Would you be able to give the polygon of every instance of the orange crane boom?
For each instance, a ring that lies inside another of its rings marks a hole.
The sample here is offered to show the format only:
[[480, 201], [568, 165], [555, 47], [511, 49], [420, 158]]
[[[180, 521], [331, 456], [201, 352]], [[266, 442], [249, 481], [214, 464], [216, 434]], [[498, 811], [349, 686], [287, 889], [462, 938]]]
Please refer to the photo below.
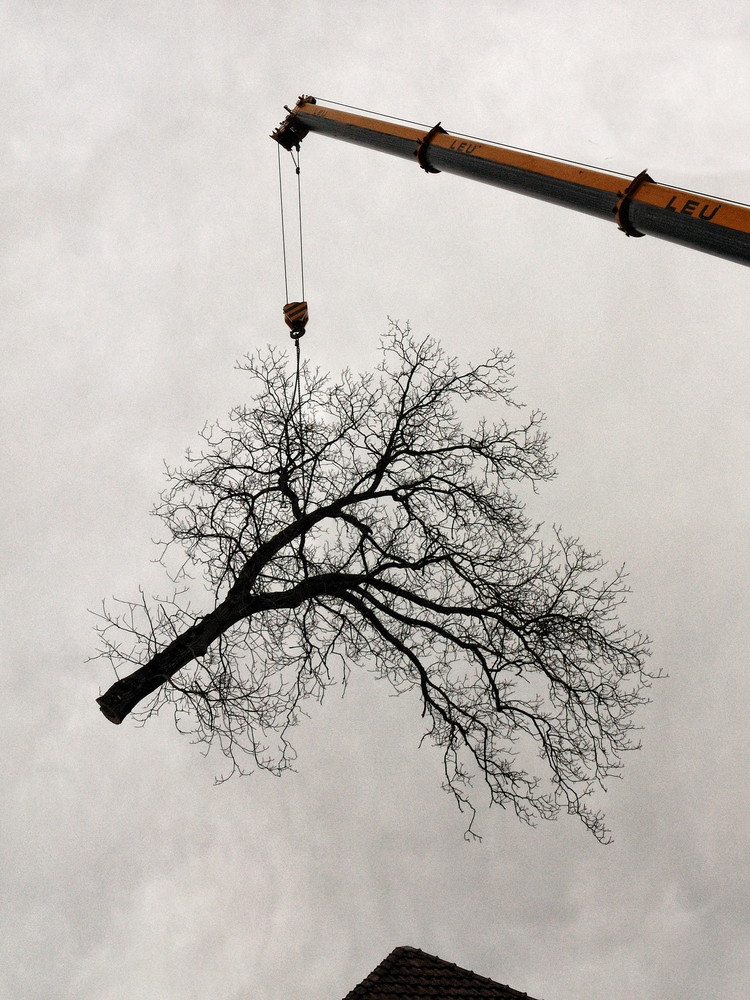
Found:
[[302, 97], [271, 136], [287, 149], [295, 149], [309, 132], [318, 133], [418, 162], [427, 173], [449, 172], [511, 190], [611, 221], [629, 236], [653, 236], [750, 266], [750, 206], [654, 182], [645, 170], [633, 177], [459, 135], [451, 135], [438, 124], [428, 130], [408, 124], [370, 117], [318, 104], [314, 97]]

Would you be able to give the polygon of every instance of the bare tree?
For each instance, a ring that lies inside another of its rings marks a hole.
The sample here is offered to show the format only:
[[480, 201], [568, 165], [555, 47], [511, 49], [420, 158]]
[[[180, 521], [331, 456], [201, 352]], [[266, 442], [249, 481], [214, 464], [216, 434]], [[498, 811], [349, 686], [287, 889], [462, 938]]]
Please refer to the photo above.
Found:
[[[497, 352], [477, 366], [462, 367], [432, 339], [419, 340], [392, 323], [377, 372], [331, 379], [273, 349], [248, 357], [242, 366], [258, 383], [253, 404], [233, 409], [228, 423], [204, 427], [200, 454], [188, 453], [185, 467], [168, 470], [169, 485], [155, 511], [167, 528], [164, 559], [177, 547], [182, 557], [171, 598], [120, 602], [102, 610], [100, 651], [121, 677], [98, 701], [106, 718], [118, 724], [150, 695], [140, 719], [172, 702], [178, 728], [209, 744], [218, 743], [237, 771], [251, 763], [279, 773], [295, 759], [288, 737], [306, 698], [319, 699], [356, 664], [388, 680], [397, 692], [417, 691], [429, 738], [443, 750], [446, 786], [465, 807], [472, 776], [482, 777], [492, 802], [511, 807], [526, 821], [555, 817], [561, 808], [579, 816], [599, 839], [608, 839], [602, 816], [586, 804], [593, 789], [621, 766], [622, 752], [633, 748], [633, 714], [652, 678], [645, 668], [647, 640], [622, 626], [617, 615], [627, 590], [621, 571], [605, 579], [601, 557], [556, 530], [547, 537], [528, 519], [517, 492], [554, 476], [539, 412], [524, 412], [513, 400], [511, 357]], [[478, 400], [492, 402], [502, 418], [464, 432], [458, 412]], [[193, 611], [196, 577], [212, 596], [212, 611]]]

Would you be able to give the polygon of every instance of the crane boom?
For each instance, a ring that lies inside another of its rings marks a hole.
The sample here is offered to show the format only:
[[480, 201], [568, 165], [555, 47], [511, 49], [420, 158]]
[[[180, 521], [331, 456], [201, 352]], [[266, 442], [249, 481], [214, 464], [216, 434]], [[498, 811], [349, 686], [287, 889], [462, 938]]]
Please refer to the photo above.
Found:
[[629, 236], [653, 236], [750, 266], [750, 207], [745, 205], [658, 183], [644, 171], [634, 177], [446, 132], [439, 124], [428, 130], [404, 123], [374, 118], [318, 104], [313, 97], [302, 97], [271, 136], [287, 149], [295, 149], [310, 131], [417, 161], [429, 174], [444, 171], [505, 188], [614, 222]]

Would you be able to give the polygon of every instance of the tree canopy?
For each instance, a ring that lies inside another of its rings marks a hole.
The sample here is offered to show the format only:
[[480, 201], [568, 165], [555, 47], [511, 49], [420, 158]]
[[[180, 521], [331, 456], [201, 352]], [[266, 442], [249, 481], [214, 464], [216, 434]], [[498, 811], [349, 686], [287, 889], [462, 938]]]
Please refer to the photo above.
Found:
[[[530, 519], [520, 495], [555, 475], [541, 416], [514, 401], [511, 356], [496, 351], [480, 364], [462, 365], [437, 343], [391, 323], [377, 371], [333, 378], [273, 348], [248, 356], [240, 366], [254, 379], [254, 400], [233, 410], [228, 421], [204, 427], [201, 448], [172, 470], [155, 512], [166, 527], [163, 560], [181, 554], [169, 597], [105, 603], [101, 614], [99, 654], [111, 662], [119, 678], [98, 701], [104, 716], [118, 724], [134, 709], [141, 720], [172, 704], [178, 728], [222, 749], [236, 771], [258, 766], [280, 773], [295, 760], [289, 738], [306, 699], [319, 699], [357, 667], [373, 672], [399, 692], [414, 691], [420, 700], [425, 735], [442, 750], [446, 786], [472, 813], [471, 778], [481, 777], [492, 800], [530, 822], [566, 811], [578, 815], [598, 839], [608, 839], [602, 815], [589, 805], [592, 792], [622, 765], [622, 753], [635, 747], [633, 714], [648, 689], [647, 640], [621, 623], [618, 615], [627, 591], [622, 571], [606, 574], [602, 558], [559, 529], [547, 530]], [[467, 412], [490, 408], [495, 420], [479, 419], [466, 431]], [[210, 608], [194, 608], [200, 592]]]

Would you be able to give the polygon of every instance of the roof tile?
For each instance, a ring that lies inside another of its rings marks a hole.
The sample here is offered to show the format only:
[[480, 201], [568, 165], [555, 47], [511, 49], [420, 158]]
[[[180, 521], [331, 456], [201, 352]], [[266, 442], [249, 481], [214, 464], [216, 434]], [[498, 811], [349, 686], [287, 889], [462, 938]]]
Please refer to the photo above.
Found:
[[469, 971], [412, 947], [402, 946], [395, 949], [359, 984], [347, 994], [344, 1000], [394, 1000], [398, 998], [418, 998], [422, 1000], [534, 1000], [526, 994]]

